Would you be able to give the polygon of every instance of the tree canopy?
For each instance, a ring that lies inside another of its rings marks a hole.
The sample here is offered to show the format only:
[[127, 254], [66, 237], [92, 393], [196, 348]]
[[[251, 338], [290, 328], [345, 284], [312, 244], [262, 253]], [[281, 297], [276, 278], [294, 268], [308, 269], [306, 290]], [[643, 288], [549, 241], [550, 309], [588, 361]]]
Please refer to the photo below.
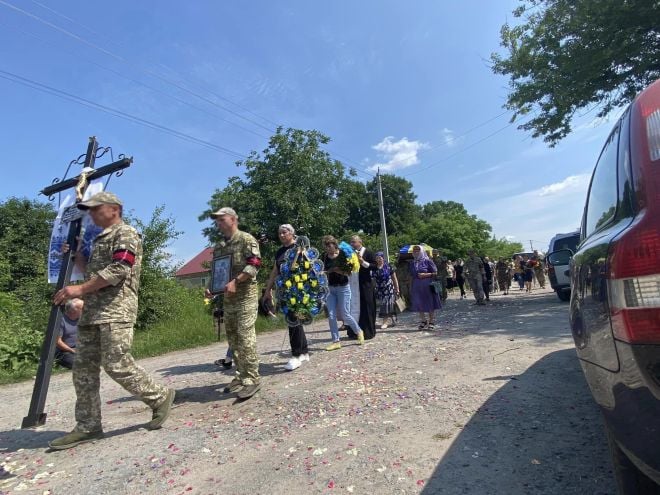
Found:
[[[298, 232], [308, 236], [314, 245], [318, 243], [323, 235], [331, 234], [344, 239], [357, 232], [367, 239], [373, 249], [381, 250], [381, 242], [378, 236], [381, 232], [376, 178], [363, 182], [358, 181], [351, 170], [346, 168], [320, 147], [330, 140], [319, 132], [280, 128], [270, 140], [268, 147], [261, 155], [254, 152], [247, 159], [236, 164], [245, 167], [245, 177], [231, 177], [226, 187], [215, 191], [208, 203], [209, 208], [200, 215], [200, 221], [207, 222], [212, 212], [223, 206], [231, 206], [237, 211], [242, 229], [256, 236], [264, 235], [275, 242], [266, 244], [261, 251], [267, 267], [271, 264], [274, 247], [279, 245], [276, 239], [278, 225], [290, 222]], [[521, 249], [520, 244], [492, 238], [491, 227], [487, 222], [468, 213], [462, 204], [451, 201], [436, 201], [419, 206], [411, 181], [386, 173], [381, 179], [389, 245], [391, 254], [405, 244], [420, 242], [443, 248], [450, 257], [464, 256], [470, 247], [492, 256], [507, 251], [511, 254]], [[218, 233], [213, 225], [203, 229], [210, 242], [215, 242]]]
[[615, 108], [628, 104], [638, 92], [660, 77], [660, 1], [653, 0], [521, 0], [522, 4], [512, 14], [522, 22], [516, 25], [504, 24], [501, 30], [501, 44], [508, 52], [505, 56], [495, 53], [491, 55], [494, 73], [509, 76], [509, 93], [505, 107], [515, 112], [514, 119], [519, 116], [531, 116], [518, 128], [531, 132], [534, 137], [542, 136], [547, 143], [554, 145], [571, 132], [571, 121], [578, 111], [599, 108], [597, 116], [603, 117]]
[[[229, 178], [228, 184], [223, 190], [216, 190], [208, 203], [210, 207], [200, 215], [200, 222], [209, 219], [212, 212], [223, 206], [231, 205], [238, 212], [242, 228], [256, 235], [263, 234], [272, 238], [276, 235], [278, 226], [283, 223], [291, 223], [300, 233], [317, 240], [324, 234], [340, 231], [348, 216], [348, 210], [341, 207], [341, 196], [346, 187], [351, 173], [338, 161], [334, 160], [320, 146], [329, 143], [329, 138], [316, 130], [307, 131], [294, 129], [283, 130], [280, 126], [270, 140], [268, 146], [262, 153], [252, 152], [246, 160], [236, 163], [245, 168], [245, 178], [234, 176]], [[212, 226], [203, 231], [212, 241], [217, 233]]]

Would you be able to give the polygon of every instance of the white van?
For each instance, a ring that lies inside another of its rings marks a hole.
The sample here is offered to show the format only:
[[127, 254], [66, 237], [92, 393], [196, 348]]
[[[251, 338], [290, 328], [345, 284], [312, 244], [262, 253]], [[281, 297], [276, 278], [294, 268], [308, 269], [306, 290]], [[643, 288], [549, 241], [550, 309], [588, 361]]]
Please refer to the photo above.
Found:
[[[561, 301], [569, 301], [571, 292], [569, 268], [569, 263], [570, 257], [568, 252], [565, 256], [554, 256], [552, 265], [546, 258], [546, 263], [551, 286]], [[562, 250], [570, 250], [571, 255], [576, 252], [580, 239], [580, 230], [568, 233], [556, 234], [551, 240], [547, 253], [551, 253]]]

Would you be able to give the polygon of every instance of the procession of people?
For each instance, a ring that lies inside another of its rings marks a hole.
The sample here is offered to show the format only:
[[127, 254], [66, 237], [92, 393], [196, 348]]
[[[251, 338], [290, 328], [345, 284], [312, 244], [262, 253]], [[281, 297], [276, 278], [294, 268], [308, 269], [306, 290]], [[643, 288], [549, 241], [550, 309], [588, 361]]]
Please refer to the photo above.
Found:
[[[304, 325], [325, 308], [329, 330], [328, 352], [342, 349], [339, 320], [347, 331], [347, 339], [355, 339], [360, 346], [375, 338], [378, 328], [385, 329], [398, 323], [398, 314], [407, 307], [419, 316], [418, 330], [435, 331], [436, 314], [457, 285], [460, 299], [466, 298], [464, 287], [466, 281], [473, 293], [476, 305], [485, 305], [494, 289], [508, 294], [512, 277], [518, 277], [530, 292], [533, 277], [544, 288], [542, 257], [535, 251], [532, 256], [508, 261], [501, 257], [496, 264], [469, 249], [465, 260], [450, 261], [439, 249], [433, 250], [423, 243], [406, 246], [399, 254], [395, 269], [382, 251], [374, 252], [365, 246], [360, 236], [351, 236], [349, 244], [327, 234], [322, 239], [323, 254], [310, 247], [308, 238], [297, 236], [294, 225], [283, 223], [278, 228], [280, 247], [261, 296], [258, 289], [257, 276], [262, 264], [259, 242], [250, 234], [239, 229], [239, 216], [234, 209], [225, 206], [210, 214], [220, 235], [213, 252], [214, 258], [226, 260], [216, 271], [224, 279], [218, 289], [213, 277], [205, 295], [223, 301], [213, 314], [222, 320], [228, 343], [226, 356], [215, 362], [227, 369], [235, 368], [234, 377], [223, 391], [244, 401], [252, 397], [261, 389], [255, 325], [260, 304], [274, 317], [276, 299], [286, 316], [291, 356], [284, 369], [292, 372], [311, 359]], [[75, 410], [76, 425], [73, 431], [50, 442], [50, 447], [58, 451], [103, 438], [99, 389], [101, 366], [110, 377], [151, 408], [152, 416], [145, 427], [158, 430], [168, 418], [176, 392], [158, 383], [135, 362], [131, 354], [132, 335], [137, 313], [142, 251], [142, 241], [136, 230], [122, 221], [123, 202], [111, 192], [100, 192], [79, 203], [78, 208], [88, 211], [94, 223], [103, 229], [94, 242], [91, 256], [85, 260], [80, 252], [73, 253], [75, 263], [85, 274], [85, 282], [66, 286], [54, 294], [53, 304], [66, 306], [58, 344], [57, 362], [73, 369], [73, 381], [77, 398]], [[283, 292], [291, 300], [282, 300]], [[354, 307], [359, 300], [359, 313]]]

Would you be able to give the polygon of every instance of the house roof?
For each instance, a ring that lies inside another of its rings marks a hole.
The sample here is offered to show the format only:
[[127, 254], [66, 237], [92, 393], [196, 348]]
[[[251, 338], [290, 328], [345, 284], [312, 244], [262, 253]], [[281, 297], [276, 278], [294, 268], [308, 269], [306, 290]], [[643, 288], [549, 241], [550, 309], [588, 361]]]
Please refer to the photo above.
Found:
[[210, 272], [210, 265], [204, 266], [204, 264], [210, 264], [213, 256], [213, 247], [207, 247], [201, 252], [181, 267], [175, 274], [176, 277], [205, 273]]

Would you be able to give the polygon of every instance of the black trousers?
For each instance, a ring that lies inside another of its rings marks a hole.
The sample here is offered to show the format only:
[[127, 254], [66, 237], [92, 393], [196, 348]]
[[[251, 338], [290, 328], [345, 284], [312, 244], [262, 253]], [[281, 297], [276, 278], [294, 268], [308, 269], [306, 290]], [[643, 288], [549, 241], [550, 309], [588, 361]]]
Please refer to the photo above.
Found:
[[308, 354], [308, 345], [303, 325], [296, 325], [298, 326], [288, 327], [289, 337], [292, 354], [294, 357], [298, 357], [302, 354]]
[[463, 277], [457, 277], [456, 281], [459, 287], [461, 296], [465, 296], [466, 294], [464, 286], [465, 285], [465, 281]]
[[74, 360], [74, 353], [69, 352], [65, 352], [58, 349], [56, 349], [55, 356], [55, 362], [60, 365], [68, 369], [72, 369]]

